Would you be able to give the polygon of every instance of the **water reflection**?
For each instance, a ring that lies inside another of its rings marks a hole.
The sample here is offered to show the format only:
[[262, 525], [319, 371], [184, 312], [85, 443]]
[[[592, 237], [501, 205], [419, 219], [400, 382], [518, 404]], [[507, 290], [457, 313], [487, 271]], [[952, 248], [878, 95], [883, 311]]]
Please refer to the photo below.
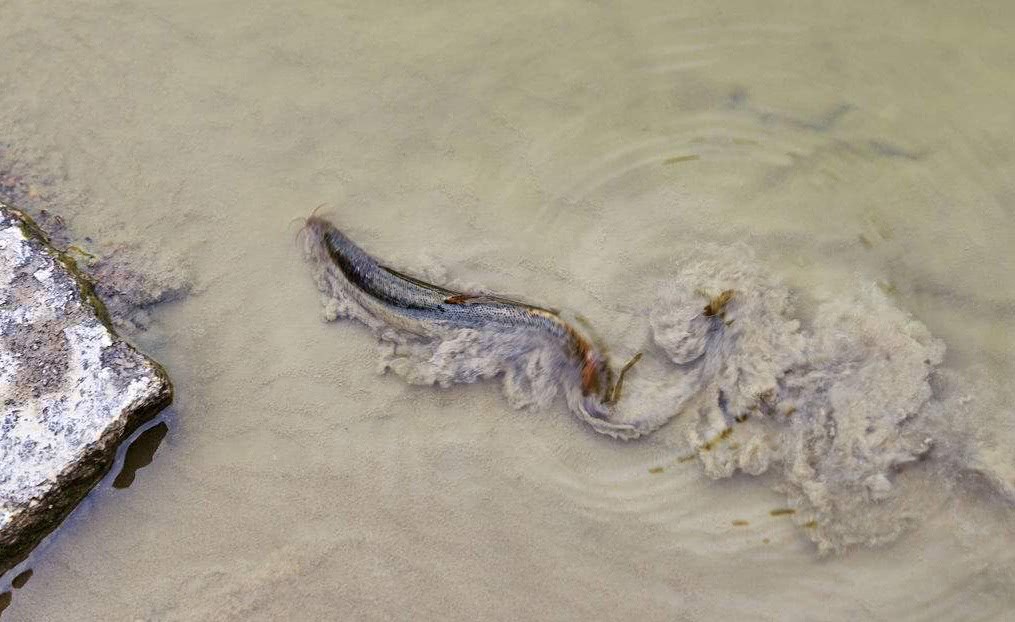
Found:
[[124, 456], [123, 465], [112, 484], [114, 488], [121, 489], [129, 487], [134, 481], [137, 471], [151, 464], [155, 454], [168, 432], [168, 426], [164, 420], [142, 432], [129, 446]]
[[[33, 569], [27, 569], [17, 575], [12, 581], [11, 586], [14, 589], [22, 589], [28, 582], [33, 574]], [[11, 591], [7, 591], [0, 594], [0, 617], [2, 617], [4, 611], [9, 608], [13, 600], [13, 595]]]
[[20, 589], [24, 587], [30, 579], [33, 573], [32, 569], [27, 569], [21, 573], [16, 576], [12, 582], [12, 586], [16, 589]]

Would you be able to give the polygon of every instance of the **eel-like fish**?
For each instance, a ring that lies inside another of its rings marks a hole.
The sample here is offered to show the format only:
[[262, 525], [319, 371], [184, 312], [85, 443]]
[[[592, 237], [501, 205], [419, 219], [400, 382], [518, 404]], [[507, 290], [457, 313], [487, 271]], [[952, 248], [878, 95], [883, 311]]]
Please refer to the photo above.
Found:
[[327, 220], [312, 215], [305, 222], [304, 231], [325, 248], [328, 256], [350, 287], [346, 288], [359, 304], [389, 325], [421, 335], [430, 334], [433, 327], [487, 329], [524, 329], [538, 331], [549, 341], [559, 344], [568, 364], [566, 372], [575, 376], [562, 381], [576, 383], [580, 397], [574, 405], [599, 430], [615, 436], [627, 436], [624, 425], [606, 425], [612, 406], [619, 398], [624, 374], [641, 355], [636, 356], [623, 368], [615, 381], [606, 356], [588, 333], [564, 319], [556, 311], [496, 295], [459, 292], [432, 284], [383, 265], [359, 247]]

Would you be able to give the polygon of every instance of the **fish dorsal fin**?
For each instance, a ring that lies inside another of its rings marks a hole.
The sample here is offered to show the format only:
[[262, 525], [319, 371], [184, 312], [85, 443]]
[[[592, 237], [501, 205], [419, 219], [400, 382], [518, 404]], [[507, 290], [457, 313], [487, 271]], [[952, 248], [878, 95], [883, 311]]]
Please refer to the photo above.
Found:
[[402, 279], [420, 287], [449, 296], [462, 295], [458, 292], [454, 291], [427, 282], [389, 267], [381, 265], [383, 270], [396, 277]]
[[[507, 303], [508, 301], [494, 296], [482, 294], [456, 294], [448, 297], [443, 301], [447, 304], [464, 305], [490, 303]], [[512, 301], [511, 304], [519, 304]]]
[[465, 293], [441, 287], [383, 265], [381, 268], [393, 276], [404, 280], [422, 288], [444, 295], [446, 304], [501, 304], [536, 309], [558, 315], [559, 311], [555, 309], [550, 309], [531, 304], [519, 299], [488, 293]]
[[517, 299], [493, 294], [483, 293], [476, 293], [474, 294], [457, 294], [449, 296], [445, 299], [445, 304], [501, 304], [522, 307], [547, 312], [556, 315], [560, 313], [556, 310], [542, 307]]

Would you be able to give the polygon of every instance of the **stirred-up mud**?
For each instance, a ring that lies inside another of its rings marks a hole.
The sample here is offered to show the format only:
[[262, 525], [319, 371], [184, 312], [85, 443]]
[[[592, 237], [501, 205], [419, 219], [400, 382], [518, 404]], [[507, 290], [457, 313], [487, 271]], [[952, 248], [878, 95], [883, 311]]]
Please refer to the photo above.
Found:
[[[635, 438], [659, 428], [677, 414], [693, 419], [685, 438], [710, 478], [727, 478], [740, 471], [754, 476], [776, 472], [776, 488], [787, 495], [795, 521], [824, 553], [857, 544], [876, 544], [894, 540], [915, 517], [893, 504], [895, 475], [906, 466], [929, 456], [934, 443], [931, 379], [944, 358], [944, 346], [918, 321], [892, 303], [877, 285], [857, 281], [854, 288], [824, 300], [807, 300], [808, 311], [796, 308], [794, 294], [764, 267], [746, 245], [724, 248], [703, 246], [675, 268], [673, 277], [661, 280], [663, 293], [649, 313], [653, 343], [671, 364], [666, 375], [636, 385], [643, 391], [614, 406], [607, 421], [588, 418], [594, 429], [617, 437]], [[435, 329], [422, 336], [364, 308], [326, 250], [317, 228], [309, 225], [300, 232], [303, 248], [322, 296], [325, 319], [356, 318], [381, 337], [378, 370], [391, 370], [412, 384], [450, 385], [500, 377], [506, 398], [513, 407], [552, 413], [557, 395], [571, 387], [560, 345], [529, 329], [505, 330], [498, 325]]]
[[[895, 539], [910, 517], [891, 504], [895, 473], [930, 453], [934, 439], [928, 435], [932, 376], [942, 361], [945, 347], [919, 322], [891, 302], [875, 285], [857, 281], [854, 288], [828, 299], [806, 301], [806, 310], [797, 306], [793, 292], [766, 271], [746, 247], [705, 248], [673, 280], [651, 314], [654, 341], [675, 365], [674, 373], [695, 378], [687, 393], [686, 409], [695, 422], [687, 431], [687, 439], [710, 478], [728, 478], [738, 471], [753, 475], [776, 472], [776, 487], [786, 493], [798, 525], [816, 521], [816, 528], [805, 532], [822, 551]], [[735, 296], [724, 296], [722, 314], [715, 312], [715, 298], [702, 310], [702, 292], [736, 291]]]

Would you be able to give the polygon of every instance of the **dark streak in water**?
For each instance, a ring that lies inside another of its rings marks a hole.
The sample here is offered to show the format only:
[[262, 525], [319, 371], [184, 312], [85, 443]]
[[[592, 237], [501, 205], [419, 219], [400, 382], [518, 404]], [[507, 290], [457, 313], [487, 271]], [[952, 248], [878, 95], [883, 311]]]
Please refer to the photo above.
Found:
[[126, 451], [122, 468], [113, 482], [113, 487], [120, 489], [129, 487], [134, 481], [137, 471], [151, 464], [155, 454], [168, 431], [168, 425], [163, 421], [149, 428], [139, 435], [131, 444]]
[[24, 587], [30, 579], [33, 573], [32, 569], [28, 569], [18, 575], [13, 579], [12, 583], [12, 587], [16, 589], [20, 589]]
[[731, 108], [743, 110], [756, 116], [762, 124], [775, 123], [815, 132], [827, 132], [833, 129], [844, 116], [855, 108], [850, 104], [843, 103], [836, 106], [823, 115], [814, 119], [806, 119], [783, 113], [760, 109], [750, 105], [747, 91], [742, 88], [736, 88], [728, 98], [728, 104]]
[[877, 140], [869, 140], [867, 144], [870, 150], [876, 154], [884, 157], [906, 159], [906, 160], [915, 161], [921, 160], [926, 154], [911, 151], [889, 143]]
[[736, 87], [731, 92], [728, 98], [728, 103], [731, 108], [740, 108], [745, 104], [748, 98], [748, 94], [746, 89], [742, 87]]
[[849, 112], [854, 108], [849, 104], [840, 104], [827, 113], [823, 116], [814, 121], [797, 121], [801, 127], [814, 131], [823, 132], [830, 130]]
[[778, 509], [770, 510], [770, 515], [774, 517], [777, 516], [782, 516], [795, 514], [795, 509], [787, 508], [782, 508]]
[[[812, 119], [804, 118], [778, 111], [769, 110], [752, 105], [745, 89], [736, 88], [727, 99], [730, 108], [754, 115], [761, 124], [777, 124], [797, 129], [820, 133], [827, 133], [833, 130], [846, 115], [855, 108], [850, 104], [843, 103], [836, 106], [823, 115]], [[851, 141], [837, 140], [831, 147], [861, 155], [912, 161], [920, 161], [926, 157], [927, 151], [915, 151], [881, 139], [871, 139], [864, 141]], [[791, 157], [797, 158], [796, 154], [790, 153]]]

